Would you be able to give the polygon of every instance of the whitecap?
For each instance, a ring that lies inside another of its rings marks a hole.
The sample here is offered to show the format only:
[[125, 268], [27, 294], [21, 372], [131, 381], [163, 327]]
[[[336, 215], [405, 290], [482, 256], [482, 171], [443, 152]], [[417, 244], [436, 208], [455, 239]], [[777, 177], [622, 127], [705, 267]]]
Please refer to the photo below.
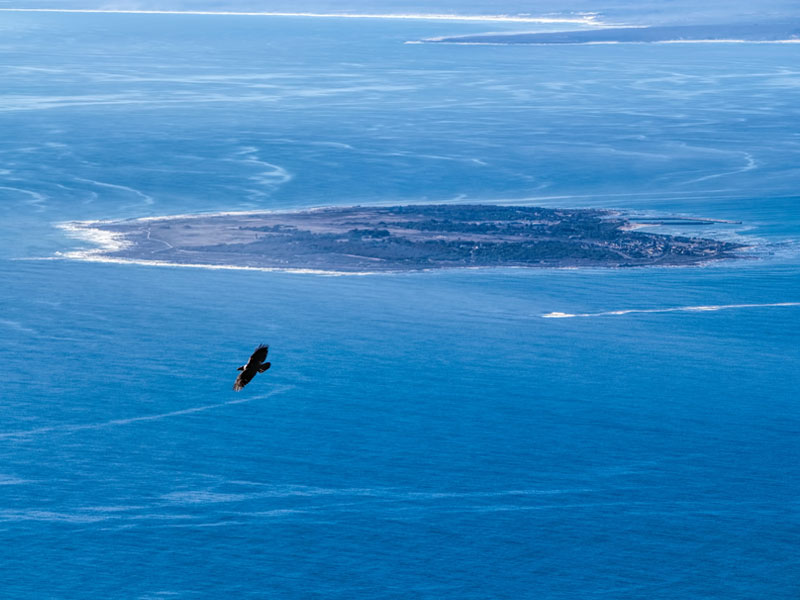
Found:
[[748, 303], [716, 305], [696, 305], [650, 309], [626, 309], [607, 311], [592, 313], [577, 313], [553, 312], [540, 315], [543, 318], [560, 318], [617, 316], [621, 315], [653, 313], [686, 312], [712, 312], [730, 309], [764, 308], [777, 307], [800, 307], [800, 302], [775, 302], [773, 303]]

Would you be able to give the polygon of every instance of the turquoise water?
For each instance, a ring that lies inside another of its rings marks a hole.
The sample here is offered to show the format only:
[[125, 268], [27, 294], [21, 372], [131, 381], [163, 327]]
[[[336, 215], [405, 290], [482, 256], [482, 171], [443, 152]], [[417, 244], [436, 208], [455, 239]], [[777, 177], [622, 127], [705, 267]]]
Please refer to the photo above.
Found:
[[[425, 37], [486, 30], [481, 24], [154, 15], [7, 14], [3, 14], [0, 163], [0, 541], [3, 598], [350, 598], [794, 598], [798, 588], [798, 529], [800, 269], [798, 187], [799, 46], [742, 44], [551, 47], [460, 46], [404, 44]], [[740, 221], [690, 231], [752, 243], [746, 260], [698, 268], [534, 271], [498, 269], [345, 277], [37, 260], [87, 245], [53, 226], [64, 221], [216, 211], [423, 201], [507, 202], [549, 206], [604, 207]], [[273, 368], [237, 394], [230, 390], [238, 366], [259, 342], [270, 343]]]

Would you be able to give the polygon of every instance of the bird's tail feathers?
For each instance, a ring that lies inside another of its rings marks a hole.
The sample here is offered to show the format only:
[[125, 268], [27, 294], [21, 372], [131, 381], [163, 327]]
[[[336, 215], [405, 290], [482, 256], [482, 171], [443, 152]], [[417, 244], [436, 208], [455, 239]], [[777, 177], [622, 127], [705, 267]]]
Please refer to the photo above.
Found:
[[271, 363], [269, 362], [267, 362], [262, 365], [259, 368], [258, 372], [261, 373], [265, 372], [267, 370], [271, 367]]

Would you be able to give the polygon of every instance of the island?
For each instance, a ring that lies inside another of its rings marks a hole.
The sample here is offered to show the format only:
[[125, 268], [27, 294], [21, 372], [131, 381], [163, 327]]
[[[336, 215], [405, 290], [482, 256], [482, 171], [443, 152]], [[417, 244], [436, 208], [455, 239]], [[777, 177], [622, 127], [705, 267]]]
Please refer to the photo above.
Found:
[[659, 234], [640, 230], [648, 224], [633, 222], [615, 211], [591, 209], [558, 209], [522, 206], [438, 204], [430, 205], [333, 207], [289, 212], [259, 212], [195, 215], [74, 223], [67, 226], [74, 235], [102, 244], [89, 252], [64, 254], [71, 258], [121, 262], [355, 273], [413, 271], [447, 268], [480, 267], [625, 267], [694, 265], [714, 260], [734, 258], [741, 244], [704, 238]]

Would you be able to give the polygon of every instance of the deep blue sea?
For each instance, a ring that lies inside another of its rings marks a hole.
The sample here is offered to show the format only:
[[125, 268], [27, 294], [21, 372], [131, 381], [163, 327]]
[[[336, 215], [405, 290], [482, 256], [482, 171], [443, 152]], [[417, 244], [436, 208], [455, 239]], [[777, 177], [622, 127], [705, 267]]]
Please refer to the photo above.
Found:
[[[800, 108], [800, 44], [697, 44], [534, 46], [407, 44], [426, 37], [531, 28], [521, 24], [446, 21], [144, 14], [1, 13], [0, 18], [0, 597], [4, 599], [574, 599], [796, 599], [800, 593]], [[56, 228], [62, 222], [205, 212], [413, 202], [488, 202], [563, 207], [596, 207], [737, 221], [678, 231], [744, 241], [753, 247], [742, 260], [690, 268], [530, 270], [497, 269], [349, 276], [125, 265], [52, 259], [88, 244]], [[273, 368], [237, 394], [231, 388], [237, 369], [259, 342], [270, 343]]]

